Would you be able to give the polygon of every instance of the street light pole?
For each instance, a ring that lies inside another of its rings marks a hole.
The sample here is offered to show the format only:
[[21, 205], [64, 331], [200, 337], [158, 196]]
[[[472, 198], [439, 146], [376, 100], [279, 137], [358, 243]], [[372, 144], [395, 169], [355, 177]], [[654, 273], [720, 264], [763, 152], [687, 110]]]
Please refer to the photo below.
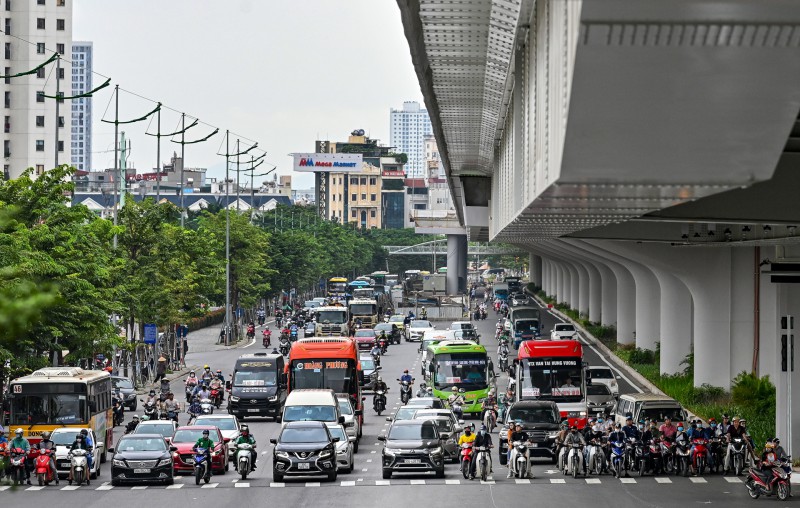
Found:
[[225, 174], [226, 210], [226, 290], [225, 339], [225, 346], [230, 345], [231, 315], [230, 288], [230, 218], [229, 195], [229, 141], [229, 131], [226, 131], [226, 170]]
[[[119, 158], [118, 154], [119, 146], [119, 87], [118, 83], [115, 87], [115, 123], [114, 160], [114, 198], [113, 221], [114, 226], [117, 226], [118, 222], [118, 210], [117, 212], [119, 197], [118, 195], [120, 184], [118, 180], [119, 174]], [[113, 240], [113, 246], [116, 250], [118, 243], [117, 233], [115, 233]]]
[[181, 211], [180, 224], [181, 228], [184, 228], [184, 179], [185, 157], [185, 113], [182, 113], [181, 118], [181, 126], [182, 130], [181, 137], [181, 165], [179, 190], [180, 194], [180, 207]]
[[57, 62], [56, 85], [55, 123], [56, 130], [55, 133], [55, 167], [59, 167], [59, 129], [60, 101], [60, 84], [61, 62], [61, 55], [58, 53]]

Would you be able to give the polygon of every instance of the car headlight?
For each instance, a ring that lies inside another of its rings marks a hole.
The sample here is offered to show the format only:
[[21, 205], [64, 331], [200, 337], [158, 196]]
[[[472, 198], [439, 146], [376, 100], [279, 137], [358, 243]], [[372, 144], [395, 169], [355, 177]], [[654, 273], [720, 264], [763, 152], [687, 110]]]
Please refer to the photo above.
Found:
[[232, 402], [238, 402], [240, 399], [240, 397], [231, 395], [229, 398], [229, 401]]
[[113, 465], [115, 466], [122, 467], [126, 467], [126, 464], [124, 460], [114, 459], [113, 460]]
[[277, 451], [276, 450], [275, 455], [278, 457], [287, 459], [289, 458], [289, 454], [287, 452]]
[[555, 439], [559, 436], [559, 432], [557, 431], [553, 432], [549, 432], [548, 434], [548, 438], [551, 439]]
[[332, 454], [333, 453], [329, 450], [325, 450], [321, 452], [319, 456], [320, 459], [324, 459], [330, 457]]
[[278, 400], [278, 396], [277, 395], [275, 396], [269, 397], [269, 399], [267, 399], [271, 402], [274, 402]]
[[385, 448], [384, 451], [385, 454], [390, 455], [394, 455], [402, 453], [403, 452], [399, 449], [389, 448]]
[[430, 453], [433, 455], [440, 455], [443, 453], [443, 449], [442, 447], [439, 447], [432, 449]]

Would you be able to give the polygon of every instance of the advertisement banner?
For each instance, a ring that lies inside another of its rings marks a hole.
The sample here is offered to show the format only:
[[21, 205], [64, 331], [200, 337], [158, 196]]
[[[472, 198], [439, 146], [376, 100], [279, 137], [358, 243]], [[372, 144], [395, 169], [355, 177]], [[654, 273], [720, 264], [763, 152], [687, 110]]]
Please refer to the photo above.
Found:
[[299, 172], [343, 172], [360, 171], [362, 167], [363, 158], [362, 154], [338, 153], [293, 153], [294, 162], [293, 169]]

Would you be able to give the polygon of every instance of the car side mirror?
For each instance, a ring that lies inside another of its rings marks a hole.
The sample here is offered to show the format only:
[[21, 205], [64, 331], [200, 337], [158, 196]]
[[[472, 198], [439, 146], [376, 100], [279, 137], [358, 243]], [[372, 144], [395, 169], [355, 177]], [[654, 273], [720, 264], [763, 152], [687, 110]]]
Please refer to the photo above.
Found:
[[340, 438], [338, 437], [333, 437], [332, 440], [333, 443], [336, 443], [340, 441]]
[[231, 438], [225, 437], [223, 439], [224, 444], [225, 443], [229, 443], [231, 440]]
[[461, 420], [458, 420], [459, 425], [464, 426], [465, 422], [462, 418]]
[[363, 413], [363, 411], [359, 409], [358, 409], [354, 411], [354, 415], [357, 416], [361, 416]]
[[380, 435], [376, 438], [380, 441], [384, 441], [385, 443], [386, 439], [386, 436]]
[[[169, 449], [170, 452], [177, 452], [178, 450], [178, 448], [174, 446], [170, 446]], [[113, 451], [112, 449], [111, 451]]]
[[339, 424], [344, 424], [345, 422], [345, 417], [343, 416], [339, 416], [338, 421]]
[[278, 444], [277, 443], [277, 439], [273, 438], [269, 439], [269, 442], [274, 445]]
[[363, 397], [361, 398], [362, 402], [364, 401], [366, 401], [366, 397], [361, 396]]

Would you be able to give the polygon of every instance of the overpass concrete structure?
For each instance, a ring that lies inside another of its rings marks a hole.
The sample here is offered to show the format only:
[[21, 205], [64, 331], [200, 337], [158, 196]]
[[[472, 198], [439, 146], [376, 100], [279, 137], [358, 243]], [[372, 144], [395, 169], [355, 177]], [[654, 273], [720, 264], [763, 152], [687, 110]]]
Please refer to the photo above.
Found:
[[667, 375], [681, 371], [687, 354], [694, 353], [694, 382], [728, 388], [736, 374], [745, 371], [770, 376], [778, 389], [777, 432], [799, 447], [800, 433], [792, 437], [788, 414], [800, 414], [800, 387], [781, 368], [781, 316], [800, 314], [800, 126], [800, 4], [792, 0], [397, 0], [414, 67], [427, 105], [463, 234], [473, 241], [498, 241], [517, 245], [529, 251], [531, 281], [596, 322], [617, 327], [617, 342], [652, 349], [660, 345], [660, 370]]

